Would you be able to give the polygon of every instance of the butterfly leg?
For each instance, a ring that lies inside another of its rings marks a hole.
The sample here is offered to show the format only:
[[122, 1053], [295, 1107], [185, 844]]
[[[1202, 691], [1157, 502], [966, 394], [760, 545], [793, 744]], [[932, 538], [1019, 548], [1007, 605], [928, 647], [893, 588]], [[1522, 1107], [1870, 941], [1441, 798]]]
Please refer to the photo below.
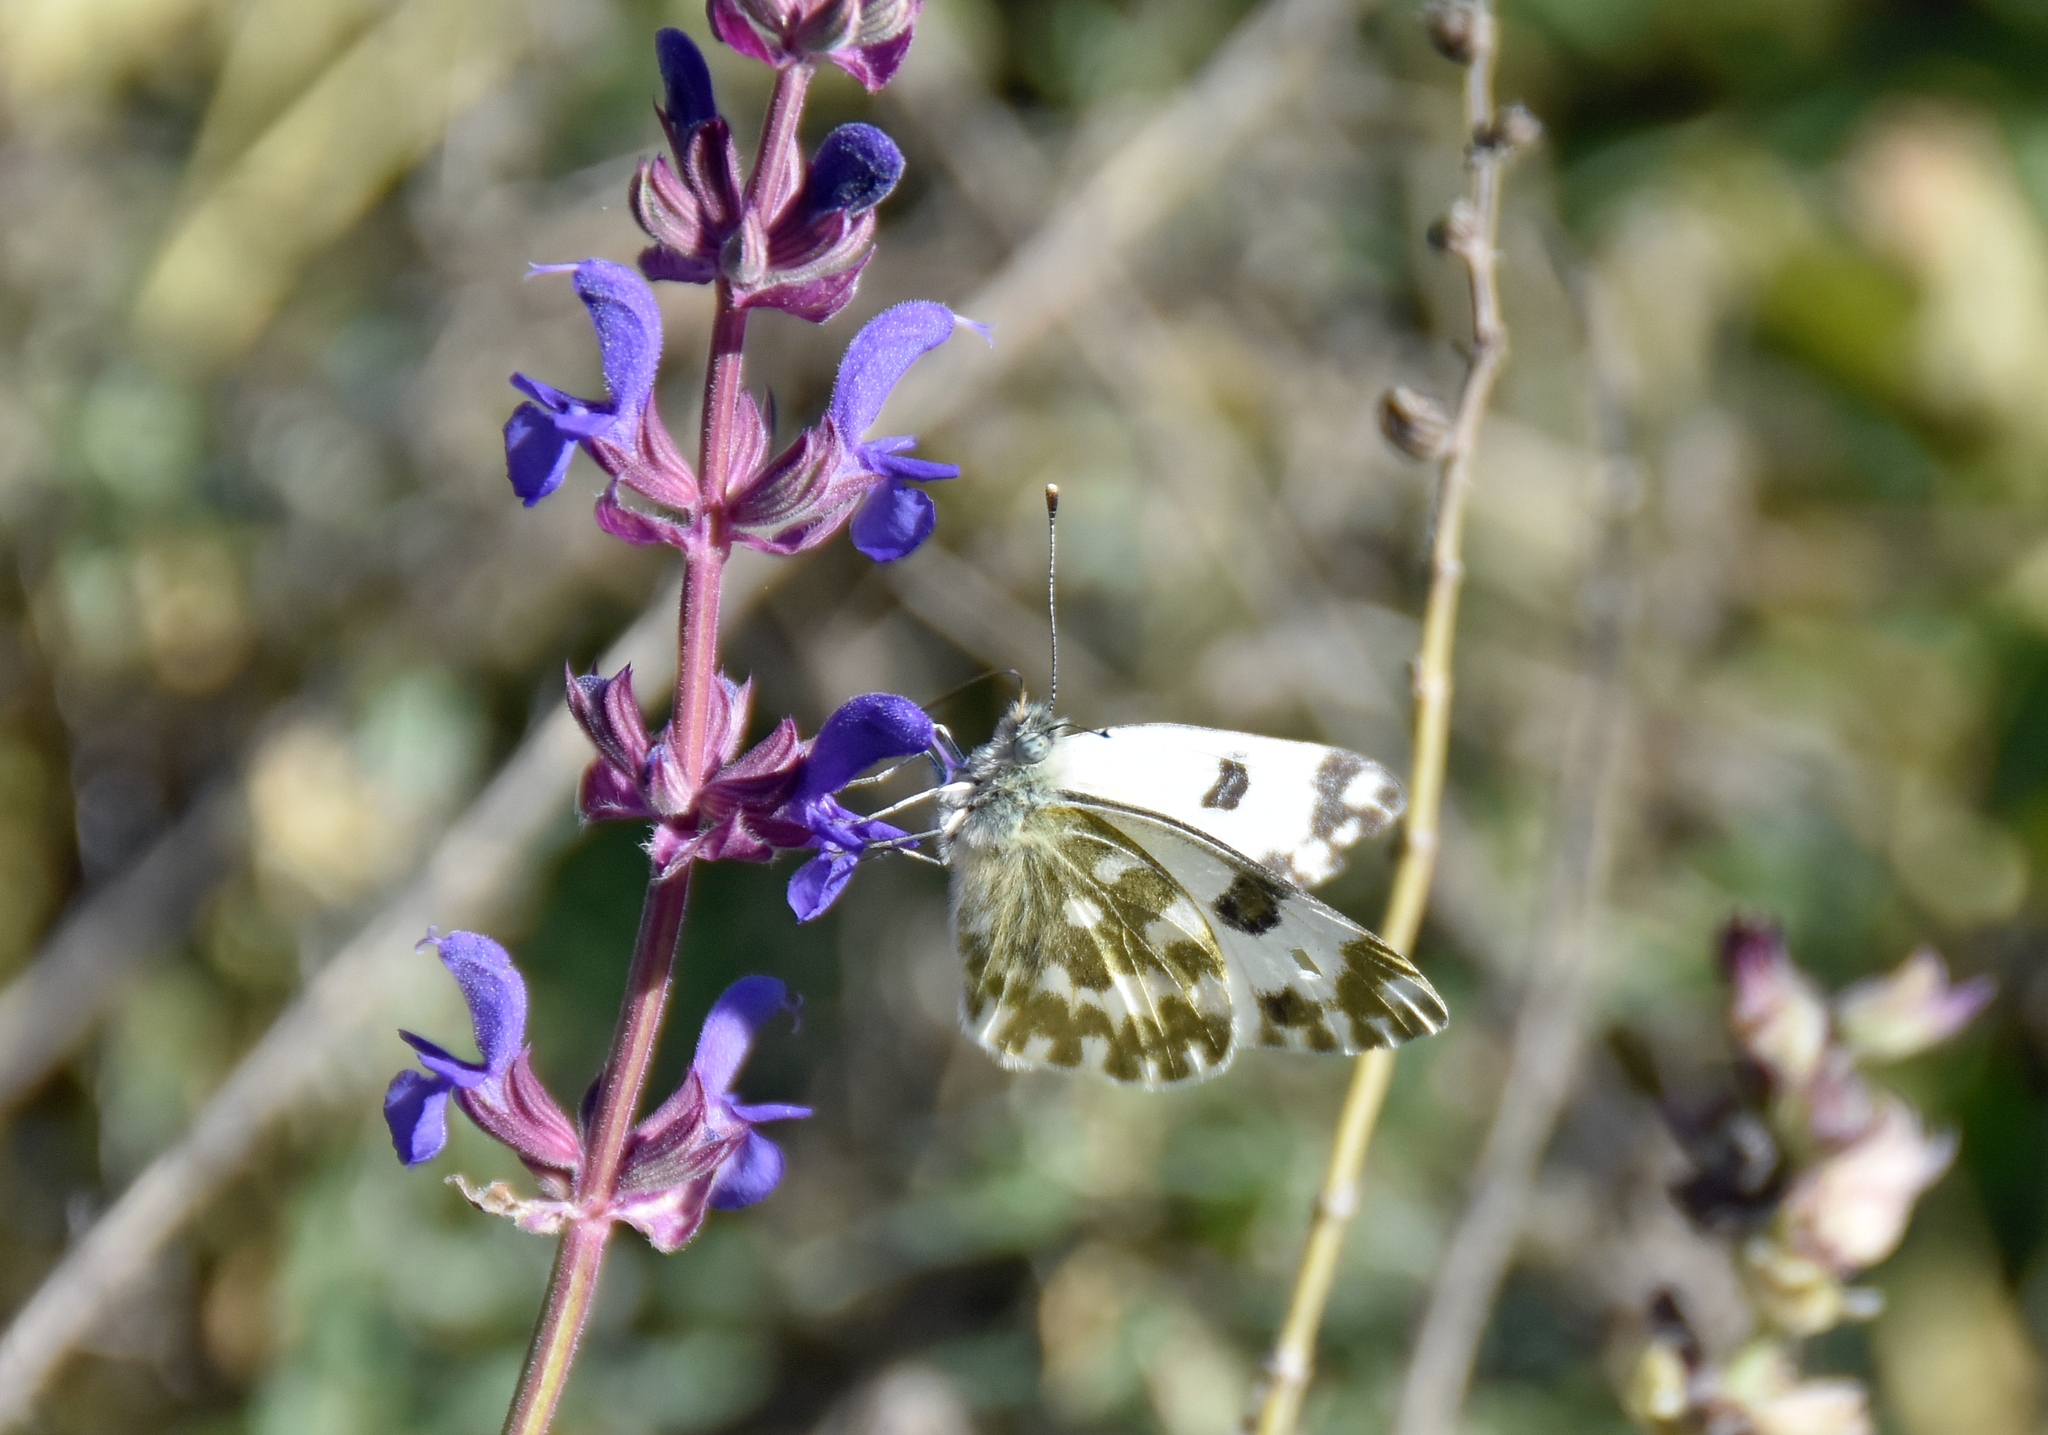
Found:
[[917, 762], [927, 754], [919, 753], [903, 759], [876, 773], [847, 782], [842, 790], [878, 785], [904, 768]]
[[864, 815], [867, 820], [885, 819], [893, 814], [934, 798], [946, 790], [940, 786], [923, 790], [875, 812]]

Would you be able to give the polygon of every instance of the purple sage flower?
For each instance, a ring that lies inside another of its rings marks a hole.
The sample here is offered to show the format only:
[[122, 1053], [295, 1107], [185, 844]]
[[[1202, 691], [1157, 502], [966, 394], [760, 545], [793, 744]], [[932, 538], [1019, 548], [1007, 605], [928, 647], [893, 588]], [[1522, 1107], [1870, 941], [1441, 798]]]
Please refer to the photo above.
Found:
[[469, 1009], [481, 1062], [466, 1061], [426, 1038], [405, 1031], [399, 1034], [418, 1054], [424, 1069], [397, 1073], [388, 1088], [383, 1108], [398, 1156], [405, 1165], [417, 1165], [438, 1156], [447, 1141], [446, 1107], [452, 1097], [481, 1129], [515, 1151], [553, 1194], [567, 1195], [581, 1158], [581, 1144], [575, 1129], [533, 1072], [524, 1036], [528, 1002], [524, 981], [501, 945], [477, 933], [459, 931], [427, 938], [461, 989]]
[[664, 1254], [678, 1249], [696, 1233], [708, 1208], [737, 1209], [756, 1203], [771, 1193], [781, 1179], [785, 1161], [779, 1148], [754, 1128], [764, 1123], [809, 1117], [811, 1108], [785, 1104], [746, 1104], [735, 1099], [732, 1088], [761, 1026], [781, 1012], [797, 1010], [780, 980], [751, 975], [730, 986], [707, 1015], [690, 1070], [675, 1093], [635, 1129], [628, 1142], [613, 1214], [642, 1232]]
[[[514, 491], [529, 508], [560, 487], [576, 448], [581, 443], [599, 457], [601, 444], [620, 452], [636, 446], [636, 430], [649, 409], [662, 351], [662, 321], [653, 293], [637, 273], [614, 263], [593, 259], [574, 265], [534, 265], [531, 274], [572, 273], [576, 294], [587, 307], [597, 332], [608, 395], [603, 401], [577, 398], [519, 372], [510, 381], [530, 399], [515, 410], [503, 429], [508, 471]], [[615, 473], [617, 465], [600, 457], [600, 463]]]
[[[917, 358], [939, 346], [962, 324], [986, 335], [986, 329], [929, 300], [897, 304], [874, 318], [854, 337], [841, 362], [825, 421], [803, 432], [783, 452], [736, 482], [727, 501], [727, 518], [735, 541], [781, 556], [822, 544], [851, 518], [855, 547], [878, 561], [892, 561], [911, 553], [931, 533], [936, 511], [929, 497], [909, 484], [956, 477], [959, 468], [906, 456], [917, 440], [906, 436], [862, 442], [890, 393]], [[765, 432], [743, 421], [739, 428], [747, 453], [765, 449]], [[758, 411], [743, 404], [743, 420]]]
[[888, 83], [908, 53], [922, 0], [708, 0], [708, 15], [719, 38], [740, 53], [780, 69], [809, 56], [823, 56], [857, 79], [872, 93]]
[[851, 537], [858, 550], [878, 561], [896, 561], [923, 544], [935, 524], [935, 506], [929, 495], [912, 485], [958, 477], [959, 467], [907, 456], [918, 442], [913, 435], [866, 440], [891, 392], [916, 360], [941, 345], [964, 323], [988, 338], [987, 328], [959, 318], [943, 305], [926, 300], [899, 304], [873, 318], [854, 338], [841, 361], [827, 415], [847, 450], [847, 471], [868, 486], [851, 519]]
[[882, 692], [849, 699], [825, 721], [812, 745], [789, 810], [810, 833], [805, 844], [818, 852], [791, 877], [787, 898], [800, 923], [810, 921], [829, 908], [849, 882], [864, 850], [873, 843], [899, 839], [909, 835], [886, 822], [862, 817], [843, 806], [835, 796], [863, 771], [879, 762], [928, 751], [934, 738], [931, 718], [909, 699]]
[[629, 1134], [616, 1193], [606, 1206], [575, 1197], [575, 1179], [583, 1156], [579, 1134], [532, 1072], [523, 1036], [528, 1002], [525, 984], [502, 946], [478, 933], [458, 932], [430, 940], [463, 990], [483, 1061], [468, 1062], [423, 1037], [401, 1032], [427, 1069], [399, 1072], [386, 1092], [385, 1113], [400, 1160], [410, 1167], [434, 1158], [447, 1144], [446, 1108], [451, 1096], [482, 1129], [515, 1151], [539, 1180], [545, 1199], [522, 1198], [502, 1182], [477, 1190], [457, 1176], [463, 1194], [483, 1210], [510, 1218], [523, 1229], [545, 1235], [579, 1221], [616, 1219], [636, 1227], [663, 1253], [678, 1249], [695, 1234], [708, 1208], [735, 1209], [761, 1200], [775, 1188], [784, 1169], [781, 1151], [753, 1128], [767, 1122], [807, 1117], [806, 1106], [740, 1103], [731, 1090], [761, 1024], [793, 1006], [781, 981], [763, 976], [745, 977], [728, 988], [707, 1016], [693, 1064], [677, 1092]]

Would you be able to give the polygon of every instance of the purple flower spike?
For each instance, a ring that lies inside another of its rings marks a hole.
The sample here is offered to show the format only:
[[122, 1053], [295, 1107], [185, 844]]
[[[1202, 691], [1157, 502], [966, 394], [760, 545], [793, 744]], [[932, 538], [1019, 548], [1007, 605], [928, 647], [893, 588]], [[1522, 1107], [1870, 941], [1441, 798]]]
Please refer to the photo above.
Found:
[[890, 308], [869, 322], [848, 346], [836, 379], [827, 416], [848, 448], [849, 473], [865, 476], [871, 485], [853, 517], [852, 535], [856, 548], [877, 561], [895, 561], [915, 550], [931, 533], [936, 512], [929, 496], [905, 485], [957, 477], [957, 466], [907, 457], [917, 440], [907, 435], [865, 441], [891, 392], [916, 360], [945, 342], [963, 322], [987, 337], [987, 330], [953, 314], [945, 305], [929, 301], [911, 301]]
[[664, 1254], [679, 1248], [695, 1234], [708, 1208], [735, 1209], [763, 1200], [778, 1183], [785, 1163], [778, 1147], [753, 1128], [768, 1122], [809, 1117], [810, 1108], [783, 1104], [746, 1104], [734, 1100], [732, 1088], [761, 1026], [782, 1012], [796, 1010], [782, 983], [772, 977], [754, 976], [740, 979], [722, 995], [707, 1017], [690, 1071], [677, 1091], [631, 1134], [622, 1170], [616, 1216], [640, 1230]]
[[516, 408], [504, 429], [508, 472], [513, 489], [530, 508], [561, 485], [577, 445], [604, 442], [631, 447], [632, 432], [648, 403], [661, 358], [662, 322], [653, 292], [634, 270], [595, 258], [576, 265], [533, 266], [533, 274], [572, 272], [576, 293], [588, 309], [597, 332], [608, 396], [603, 402], [578, 398], [517, 372], [511, 382], [532, 401]]
[[811, 833], [807, 844], [818, 852], [792, 876], [786, 896], [799, 922], [809, 922], [830, 908], [850, 880], [865, 849], [875, 843], [900, 839], [909, 835], [886, 822], [861, 817], [838, 802], [835, 795], [864, 770], [883, 760], [911, 756], [929, 749], [934, 736], [930, 716], [905, 697], [877, 693], [852, 698], [828, 718], [815, 741], [791, 806], [794, 815]]
[[446, 1109], [451, 1095], [479, 1127], [514, 1150], [543, 1180], [565, 1193], [581, 1158], [580, 1144], [574, 1129], [533, 1073], [524, 1043], [527, 1001], [525, 983], [502, 946], [481, 934], [460, 931], [428, 939], [464, 994], [482, 1061], [470, 1062], [411, 1032], [399, 1034], [418, 1054], [425, 1071], [406, 1070], [394, 1077], [387, 1091], [384, 1110], [398, 1156], [409, 1167], [438, 1156], [447, 1139]]
[[872, 125], [853, 123], [834, 128], [822, 141], [813, 160], [808, 179], [809, 202], [814, 211], [835, 210], [857, 215], [878, 206], [893, 190], [901, 178], [905, 163], [902, 153], [888, 135]]

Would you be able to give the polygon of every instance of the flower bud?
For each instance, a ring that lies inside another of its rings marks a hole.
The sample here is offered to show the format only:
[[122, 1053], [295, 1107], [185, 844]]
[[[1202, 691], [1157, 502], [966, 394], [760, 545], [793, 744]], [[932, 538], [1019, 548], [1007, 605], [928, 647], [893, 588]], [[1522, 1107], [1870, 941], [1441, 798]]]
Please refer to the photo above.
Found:
[[839, 211], [855, 216], [874, 208], [893, 191], [903, 172], [904, 156], [887, 134], [872, 125], [855, 123], [838, 126], [824, 138], [812, 162], [808, 178], [809, 205], [814, 212]]
[[1468, 201], [1461, 198], [1453, 202], [1446, 214], [1431, 224], [1425, 232], [1426, 241], [1439, 251], [1462, 255], [1470, 251], [1482, 236], [1477, 212]]
[[1716, 1404], [1723, 1419], [1706, 1427], [1713, 1431], [1741, 1431], [1748, 1435], [1875, 1435], [1866, 1392], [1857, 1380], [1837, 1377], [1802, 1379], [1788, 1353], [1776, 1341], [1754, 1340], [1728, 1364]]
[[1814, 983], [1792, 964], [1781, 932], [1776, 927], [1737, 920], [1730, 923], [1723, 936], [1722, 961], [1731, 990], [1730, 1027], [1743, 1048], [1781, 1087], [1800, 1088], [1818, 1071], [1829, 1028], [1829, 1011]]
[[1447, 58], [1459, 64], [1471, 64], [1482, 39], [1491, 39], [1487, 32], [1493, 22], [1490, 14], [1466, 0], [1435, 0], [1423, 10], [1424, 27], [1436, 49]]
[[1773, 1326], [1794, 1337], [1807, 1338], [1834, 1328], [1850, 1317], [1849, 1290], [1826, 1264], [1794, 1254], [1778, 1242], [1760, 1237], [1747, 1243], [1743, 1250], [1743, 1267], [1756, 1308]]
[[1480, 148], [1500, 154], [1510, 154], [1534, 144], [1541, 137], [1542, 125], [1533, 114], [1520, 103], [1510, 105], [1498, 114], [1492, 123], [1474, 132], [1474, 143]]
[[680, 139], [699, 124], [718, 117], [709, 71], [701, 51], [683, 31], [665, 27], [656, 34], [657, 62], [664, 86], [663, 116], [672, 135]]
[[739, 52], [779, 68], [809, 57], [823, 57], [855, 77], [871, 92], [886, 85], [906, 56], [922, 0], [709, 0], [709, 18], [719, 38]]
[[1441, 458], [1449, 449], [1452, 431], [1450, 415], [1436, 399], [1406, 386], [1396, 385], [1382, 396], [1379, 408], [1380, 430], [1389, 443], [1412, 458], [1427, 460]]
[[1671, 1344], [1652, 1339], [1640, 1352], [1630, 1372], [1623, 1397], [1625, 1412], [1640, 1424], [1654, 1426], [1678, 1420], [1690, 1407], [1688, 1372], [1682, 1356]]

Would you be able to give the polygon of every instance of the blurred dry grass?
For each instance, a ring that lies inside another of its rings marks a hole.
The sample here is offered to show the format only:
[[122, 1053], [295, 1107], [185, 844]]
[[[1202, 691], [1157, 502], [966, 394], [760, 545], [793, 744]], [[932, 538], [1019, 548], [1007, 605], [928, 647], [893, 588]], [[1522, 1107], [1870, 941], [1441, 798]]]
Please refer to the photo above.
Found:
[[[1585, 333], [1562, 274], [1583, 261], [1609, 296], [1644, 492], [1631, 522], [1638, 613], [1616, 762], [1612, 869], [1583, 940], [1593, 1030], [1627, 1021], [1683, 1061], [1713, 1056], [1707, 934], [1733, 904], [1780, 912], [1803, 958], [1836, 980], [1887, 965], [1923, 937], [2008, 991], [1985, 1035], [1910, 1075], [1916, 1098], [1964, 1130], [1964, 1159], [1899, 1260], [1888, 1315], [1823, 1359], [1876, 1373], [1901, 1431], [2033, 1432], [2043, 1316], [2042, 861], [2048, 857], [2048, 407], [2048, 119], [2025, 80], [2048, 38], [2022, 5], [1720, 7], [1509, 5], [1506, 83], [1549, 121], [1554, 146], [1513, 185], [1504, 277], [1516, 350], [1480, 463], [1445, 876], [1422, 954], [1458, 1019], [1404, 1062], [1333, 1318], [1310, 1428], [1380, 1427], [1502, 1079], [1504, 1032], [1553, 957], [1536, 941], [1557, 840], [1601, 474]], [[622, 181], [652, 143], [650, 31], [701, 15], [627, 0], [5, 0], [0, 11], [0, 504], [11, 576], [0, 614], [0, 978], [20, 978], [68, 908], [84, 915], [215, 790], [241, 794], [226, 857], [104, 936], [90, 1025], [12, 1100], [0, 1160], [0, 1307], [13, 1311], [365, 924], [401, 905], [437, 840], [554, 697], [564, 654], [586, 663], [656, 592], [660, 565], [601, 540], [573, 491], [531, 513], [507, 502], [496, 447], [514, 365], [572, 387], [595, 374], [584, 322], [561, 291], [521, 281], [527, 260], [633, 253]], [[997, 355], [949, 355], [902, 407], [945, 416], [926, 441], [969, 475], [941, 495], [943, 549], [883, 574], [836, 547], [796, 564], [735, 625], [731, 663], [808, 723], [855, 690], [939, 691], [983, 666], [1042, 666], [1040, 486], [1058, 480], [1077, 716], [1160, 717], [1331, 737], [1399, 765], [1427, 498], [1423, 477], [1380, 447], [1372, 402], [1392, 378], [1448, 382], [1463, 298], [1418, 235], [1458, 184], [1451, 78], [1397, 7], [1316, 35], [1311, 63], [1206, 72], [1241, 3], [943, 4], [899, 85], [870, 105], [849, 83], [821, 85], [819, 124], [870, 113], [911, 155], [860, 310], [914, 294], [1001, 310]], [[671, 1260], [621, 1255], [565, 1427], [576, 1431], [1229, 1429], [1282, 1298], [1343, 1072], [1321, 1063], [1249, 1058], [1224, 1082], [1164, 1098], [1002, 1074], [953, 1033], [957, 975], [935, 882], [877, 866], [829, 925], [795, 931], [770, 873], [719, 873], [695, 914], [682, 1024], [737, 970], [778, 970], [810, 997], [805, 1032], [764, 1052], [757, 1087], [815, 1100], [781, 1193]], [[386, 1025], [447, 1026], [453, 997], [393, 946], [335, 1077], [149, 1263], [40, 1407], [52, 1431], [490, 1429], [524, 1341], [547, 1253], [392, 1163], [364, 1084], [404, 1060]], [[1602, 1363], [1615, 1318], [1659, 1280], [1680, 1284], [1708, 1331], [1728, 1336], [1727, 1272], [1661, 1200], [1676, 1157], [1598, 1050], [1585, 1054], [1480, 1356], [1473, 1430], [1619, 1429]], [[534, 973], [542, 1065], [573, 1092], [600, 1049], [636, 899], [629, 835], [574, 836], [561, 810], [493, 919]], [[822, 331], [764, 320], [754, 372], [792, 415], [815, 411], [853, 315]], [[706, 307], [672, 293], [668, 412], [687, 414]], [[748, 128], [762, 77], [713, 55], [724, 106]], [[1370, 912], [1381, 871], [1368, 857], [1335, 897]], [[450, 1166], [497, 1175], [498, 1152], [459, 1137]]]

